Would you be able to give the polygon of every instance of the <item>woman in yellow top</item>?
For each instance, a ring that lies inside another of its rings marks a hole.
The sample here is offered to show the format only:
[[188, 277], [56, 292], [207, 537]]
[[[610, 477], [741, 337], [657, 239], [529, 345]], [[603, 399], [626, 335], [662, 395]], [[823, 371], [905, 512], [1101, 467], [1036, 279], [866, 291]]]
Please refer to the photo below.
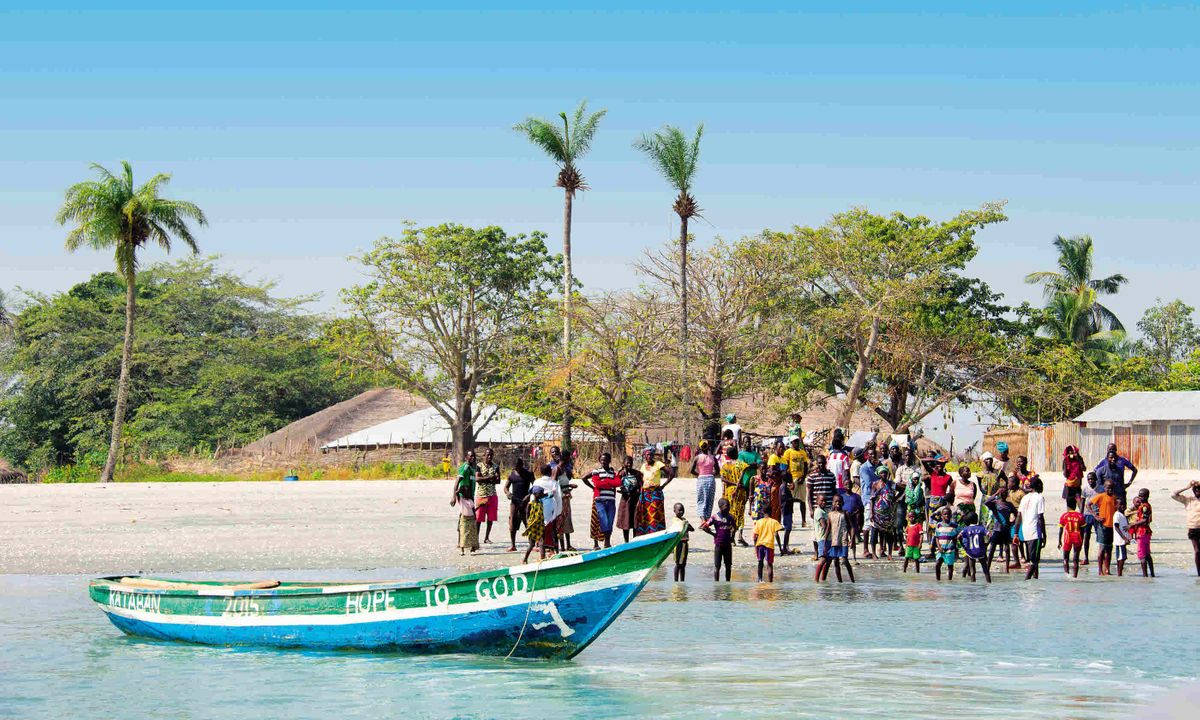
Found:
[[634, 536], [665, 530], [666, 524], [663, 489], [675, 478], [671, 466], [655, 458], [656, 451], [653, 446], [647, 445], [643, 452], [644, 461], [640, 469], [642, 476], [642, 485], [641, 496], [636, 510]]
[[736, 448], [731, 446], [726, 449], [726, 460], [721, 469], [721, 479], [724, 486], [723, 496], [729, 503], [729, 511], [733, 518], [737, 529], [737, 539], [742, 546], [746, 546], [742, 533], [745, 521], [746, 507], [749, 494], [748, 489], [742, 482], [742, 475], [747, 467], [746, 463], [738, 459], [738, 452]]

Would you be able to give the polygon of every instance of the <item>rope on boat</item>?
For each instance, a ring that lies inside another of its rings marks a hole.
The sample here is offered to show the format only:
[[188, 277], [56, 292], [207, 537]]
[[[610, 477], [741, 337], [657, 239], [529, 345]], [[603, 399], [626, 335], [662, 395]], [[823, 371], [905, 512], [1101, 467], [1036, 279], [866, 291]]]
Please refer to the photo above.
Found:
[[505, 657], [505, 660], [510, 659], [522, 640], [524, 632], [528, 624], [528, 619], [531, 611], [538, 575], [541, 566], [545, 558], [540, 556], [530, 585], [529, 598], [523, 623], [516, 640], [513, 646]]

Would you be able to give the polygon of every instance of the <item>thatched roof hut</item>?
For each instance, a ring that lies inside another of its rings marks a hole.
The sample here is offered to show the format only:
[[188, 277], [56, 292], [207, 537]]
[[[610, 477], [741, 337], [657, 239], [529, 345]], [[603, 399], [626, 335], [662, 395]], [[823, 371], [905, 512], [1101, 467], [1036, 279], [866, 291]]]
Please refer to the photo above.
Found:
[[292, 456], [309, 453], [319, 453], [322, 445], [359, 430], [429, 407], [429, 403], [419, 397], [395, 388], [375, 388], [296, 421], [240, 449], [240, 454]]
[[29, 476], [22, 471], [14, 467], [2, 458], [0, 458], [0, 483], [7, 484], [31, 482]]

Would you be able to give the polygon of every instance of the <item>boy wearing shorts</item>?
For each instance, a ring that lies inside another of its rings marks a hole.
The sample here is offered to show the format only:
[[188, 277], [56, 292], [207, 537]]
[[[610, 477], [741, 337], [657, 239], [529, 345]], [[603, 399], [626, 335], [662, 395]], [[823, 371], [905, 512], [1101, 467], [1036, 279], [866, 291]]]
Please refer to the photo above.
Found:
[[1078, 577], [1080, 562], [1080, 553], [1083, 545], [1082, 534], [1085, 521], [1083, 515], [1076, 510], [1077, 502], [1075, 496], [1067, 497], [1067, 511], [1060, 516], [1059, 523], [1058, 546], [1063, 551], [1064, 573], [1072, 574], [1071, 565], [1071, 559], [1073, 555], [1073, 576]]
[[973, 508], [965, 508], [960, 519], [965, 526], [960, 531], [958, 537], [958, 543], [963, 552], [964, 566], [963, 574], [970, 577], [972, 582], [977, 581], [977, 567], [982, 567], [986, 583], [991, 583], [990, 572], [990, 564], [987, 560], [987, 546], [988, 532], [985, 526], [978, 522], [978, 518]]
[[917, 521], [916, 514], [910, 511], [907, 515], [907, 524], [905, 530], [905, 551], [903, 568], [902, 572], [906, 573], [910, 560], [914, 562], [916, 574], [920, 573], [921, 551], [923, 525]]
[[1130, 541], [1129, 528], [1129, 522], [1125, 514], [1126, 505], [1124, 499], [1116, 498], [1114, 501], [1115, 509], [1111, 519], [1112, 525], [1109, 530], [1112, 534], [1112, 552], [1117, 564], [1118, 576], [1123, 576], [1123, 569], [1127, 559], [1127, 547]]
[[766, 563], [768, 582], [773, 582], [773, 565], [776, 533], [782, 529], [782, 525], [769, 515], [761, 515], [754, 524], [753, 537], [757, 559], [758, 577], [759, 582], [763, 582], [763, 575], [764, 563]]
[[[844, 566], [852, 583], [856, 581], [848, 558], [848, 547], [850, 536], [850, 522], [844, 510], [843, 500], [840, 495], [834, 495], [833, 500], [833, 507], [828, 516], [830, 539], [829, 559], [834, 568], [837, 579], [839, 583], [843, 582], [841, 569]], [[828, 565], [825, 571], [826, 578], [828, 571]]]
[[940, 521], [935, 527], [933, 539], [933, 546], [936, 560], [935, 567], [935, 576], [937, 580], [941, 581], [941, 569], [944, 564], [947, 568], [947, 581], [952, 581], [954, 573], [954, 564], [957, 558], [957, 544], [958, 528], [951, 520], [951, 511], [949, 507], [944, 507], [939, 510]]
[[828, 504], [828, 497], [822, 494], [814, 497], [815, 507], [813, 511], [814, 531], [814, 541], [817, 564], [815, 568], [814, 581], [819, 582], [823, 581], [827, 575], [830, 559], [830, 530]]

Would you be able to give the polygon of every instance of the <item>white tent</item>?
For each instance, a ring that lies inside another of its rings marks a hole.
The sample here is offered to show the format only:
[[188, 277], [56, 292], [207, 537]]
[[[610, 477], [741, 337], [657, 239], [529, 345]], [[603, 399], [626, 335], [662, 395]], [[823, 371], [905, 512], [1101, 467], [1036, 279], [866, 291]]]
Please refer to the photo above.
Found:
[[[378, 447], [425, 444], [452, 444], [453, 440], [448, 423], [435, 408], [429, 407], [346, 435], [323, 445], [322, 450], [359, 447]], [[481, 444], [535, 444], [561, 437], [561, 427], [535, 416], [503, 408], [489, 406], [484, 408], [476, 422], [476, 443]], [[575, 428], [572, 435], [574, 440], [584, 442], [602, 442], [604, 438]]]

